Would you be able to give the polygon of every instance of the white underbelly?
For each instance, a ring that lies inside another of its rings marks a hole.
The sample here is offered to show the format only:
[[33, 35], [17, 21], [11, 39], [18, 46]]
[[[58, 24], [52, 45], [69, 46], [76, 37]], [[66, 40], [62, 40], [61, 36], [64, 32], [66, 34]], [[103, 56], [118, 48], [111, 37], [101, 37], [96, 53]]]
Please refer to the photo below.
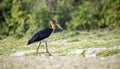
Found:
[[[49, 37], [46, 38], [40, 41], [41, 42], [47, 42], [47, 41]], [[52, 34], [51, 32], [50, 36]]]
[[47, 42], [48, 38], [44, 38], [46, 39], [41, 40], [41, 42]]

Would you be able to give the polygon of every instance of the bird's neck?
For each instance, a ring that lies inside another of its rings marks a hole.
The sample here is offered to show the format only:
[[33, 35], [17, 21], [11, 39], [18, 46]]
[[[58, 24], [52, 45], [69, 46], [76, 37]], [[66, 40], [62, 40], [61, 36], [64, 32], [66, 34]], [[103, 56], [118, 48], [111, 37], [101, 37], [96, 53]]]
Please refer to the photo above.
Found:
[[55, 29], [55, 26], [51, 21], [51, 26], [54, 32]]

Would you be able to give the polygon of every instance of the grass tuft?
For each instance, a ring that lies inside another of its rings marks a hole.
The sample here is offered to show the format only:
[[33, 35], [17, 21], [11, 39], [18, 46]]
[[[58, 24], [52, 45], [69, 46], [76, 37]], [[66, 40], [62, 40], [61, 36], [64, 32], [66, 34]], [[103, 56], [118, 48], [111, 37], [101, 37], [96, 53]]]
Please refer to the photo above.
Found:
[[104, 57], [112, 56], [112, 55], [120, 53], [120, 49], [115, 49], [111, 50], [106, 50], [101, 52], [97, 54], [97, 56]]

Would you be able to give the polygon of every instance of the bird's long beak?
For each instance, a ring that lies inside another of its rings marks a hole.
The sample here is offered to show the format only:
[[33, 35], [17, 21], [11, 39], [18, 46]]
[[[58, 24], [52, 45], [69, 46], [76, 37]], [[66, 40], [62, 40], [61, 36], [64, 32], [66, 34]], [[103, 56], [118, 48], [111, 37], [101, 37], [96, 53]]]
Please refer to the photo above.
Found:
[[63, 30], [63, 28], [57, 23], [56, 25], [59, 29]]

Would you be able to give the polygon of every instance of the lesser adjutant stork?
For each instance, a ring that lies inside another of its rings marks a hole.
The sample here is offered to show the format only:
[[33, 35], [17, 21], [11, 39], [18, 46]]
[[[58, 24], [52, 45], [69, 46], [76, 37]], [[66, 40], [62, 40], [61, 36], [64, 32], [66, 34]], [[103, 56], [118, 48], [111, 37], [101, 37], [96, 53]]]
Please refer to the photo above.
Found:
[[49, 37], [54, 31], [56, 26], [60, 29], [63, 30], [63, 28], [55, 21], [57, 20], [51, 19], [50, 18], [51, 27], [50, 28], [46, 28], [35, 33], [32, 37], [32, 38], [29, 39], [27, 45], [28, 45], [35, 42], [39, 42], [39, 45], [38, 45], [36, 54], [38, 54], [38, 51], [41, 44], [41, 42], [45, 42], [46, 48], [46, 52], [50, 55], [51, 55], [48, 50], [47, 45], [47, 41]]

